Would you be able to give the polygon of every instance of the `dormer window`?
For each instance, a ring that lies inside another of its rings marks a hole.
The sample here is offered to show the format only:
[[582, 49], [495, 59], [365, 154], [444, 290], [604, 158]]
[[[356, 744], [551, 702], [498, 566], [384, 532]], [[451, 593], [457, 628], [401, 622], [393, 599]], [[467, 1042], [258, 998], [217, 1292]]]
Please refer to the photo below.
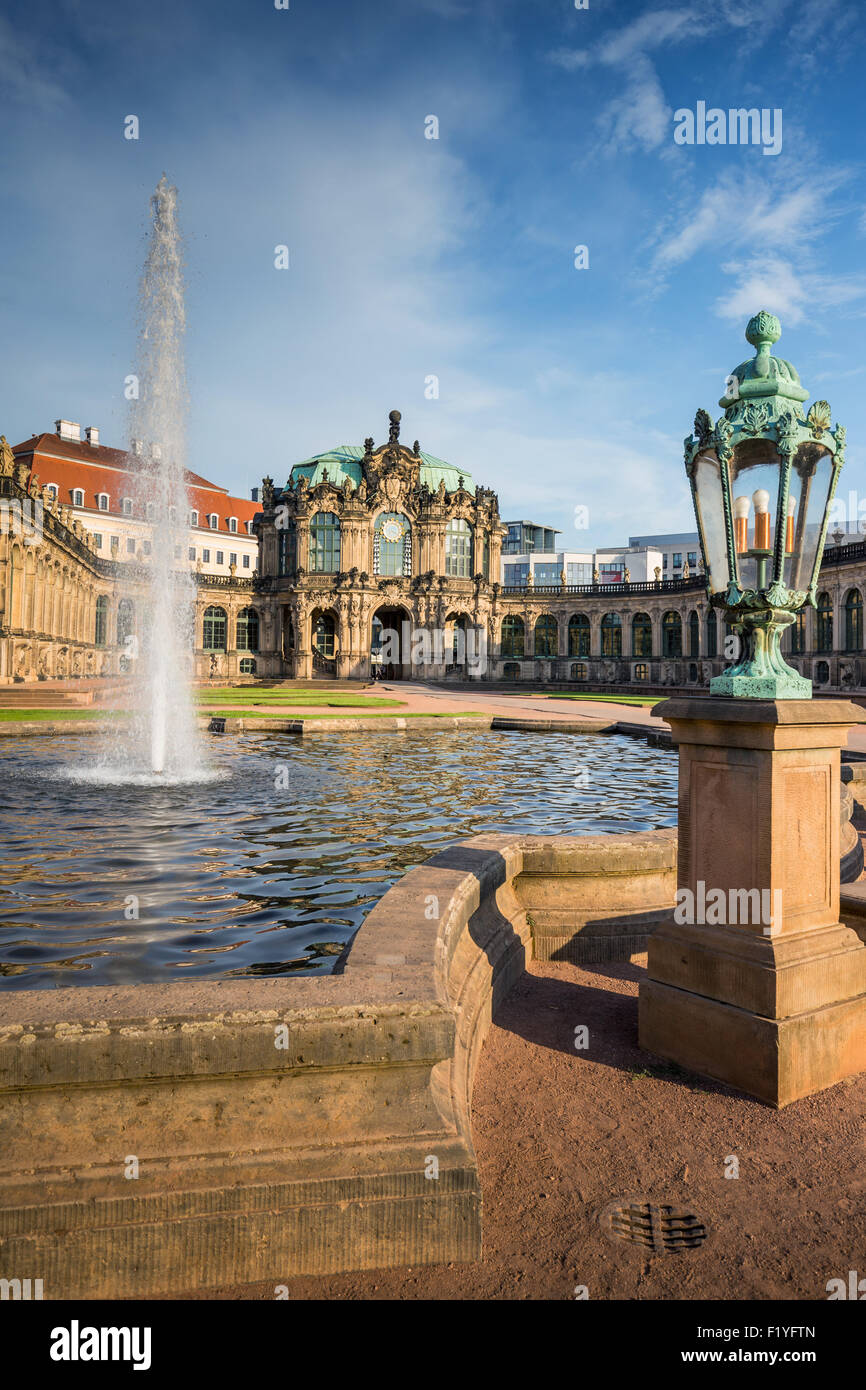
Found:
[[246, 529], [248, 535], [253, 535], [253, 524], [251, 520], [247, 520], [245, 523]]
[[237, 518], [233, 517], [229, 517], [228, 520], [229, 531], [232, 533], [237, 533]]
[[121, 502], [122, 512], [123, 515], [128, 517], [132, 515], [133, 509], [133, 503], [132, 499], [128, 497], [124, 497]]
[[146, 519], [149, 521], [153, 521], [155, 516], [155, 504], [149, 500], [146, 504]]
[[97, 496], [97, 503], [99, 510], [107, 512], [109, 509], [109, 495], [105, 493], [99, 493]]
[[72, 490], [72, 502], [75, 507], [83, 507], [84, 503], [84, 491], [77, 488]]
[[214, 530], [218, 529], [218, 514], [214, 513], [209, 514], [208, 521], [210, 529]]
[[199, 512], [196, 510], [191, 510], [190, 515], [190, 519], [189, 524], [193, 527], [198, 527], [199, 523]]
[[51, 499], [56, 499], [58, 495], [58, 484], [50, 483], [46, 485], [48, 494]]

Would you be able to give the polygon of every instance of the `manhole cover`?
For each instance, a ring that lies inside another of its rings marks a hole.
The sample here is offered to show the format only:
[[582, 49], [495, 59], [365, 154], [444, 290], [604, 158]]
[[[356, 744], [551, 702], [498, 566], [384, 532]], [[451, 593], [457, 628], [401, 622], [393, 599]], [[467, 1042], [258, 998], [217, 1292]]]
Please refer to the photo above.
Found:
[[682, 1208], [637, 1200], [629, 1201], [620, 1200], [607, 1207], [600, 1217], [602, 1228], [611, 1239], [628, 1241], [640, 1245], [657, 1253], [675, 1252], [696, 1248], [705, 1240], [707, 1232], [703, 1222], [695, 1215]]

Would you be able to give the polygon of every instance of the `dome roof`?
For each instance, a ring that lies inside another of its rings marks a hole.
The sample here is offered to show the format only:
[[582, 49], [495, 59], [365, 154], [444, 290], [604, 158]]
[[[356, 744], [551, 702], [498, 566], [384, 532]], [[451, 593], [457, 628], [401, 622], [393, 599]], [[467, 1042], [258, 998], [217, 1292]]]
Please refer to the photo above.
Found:
[[[348, 477], [354, 487], [358, 486], [362, 477], [361, 461], [365, 452], [362, 446], [340, 445], [298, 463], [291, 468], [290, 481], [294, 485], [301, 476], [306, 477], [310, 486], [323, 481], [323, 474], [327, 470], [327, 480], [338, 486]], [[472, 490], [472, 476], [464, 469], [460, 469], [430, 454], [421, 452], [418, 456], [420, 461], [419, 482], [424, 483], [433, 491], [437, 490], [440, 480], [444, 480], [446, 492], [456, 492], [461, 477], [466, 490]]]

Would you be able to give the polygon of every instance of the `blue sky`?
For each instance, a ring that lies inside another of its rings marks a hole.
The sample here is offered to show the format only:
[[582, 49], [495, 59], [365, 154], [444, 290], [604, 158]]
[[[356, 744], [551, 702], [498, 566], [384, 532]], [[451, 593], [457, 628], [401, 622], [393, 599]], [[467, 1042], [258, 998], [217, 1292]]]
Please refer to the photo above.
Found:
[[[0, 17], [0, 177], [4, 196], [0, 241], [0, 430], [14, 443], [66, 416], [101, 428], [104, 443], [125, 442], [124, 376], [133, 369], [137, 280], [144, 252], [149, 195], [163, 170], [179, 188], [188, 250], [189, 465], [245, 496], [266, 471], [283, 482], [292, 463], [339, 443], [385, 438], [389, 409], [403, 410], [403, 435], [499, 490], [502, 512], [560, 526], [569, 547], [620, 542], [630, 533], [691, 527], [681, 447], [698, 405], [716, 413], [727, 373], [750, 352], [741, 335], [750, 313], [768, 307], [783, 319], [779, 353], [795, 363], [813, 397], [827, 397], [850, 437], [844, 486], [865, 492], [866, 187], [863, 168], [865, 7], [853, 0], [724, 0], [649, 5], [633, 0], [488, 0], [293, 0], [287, 12], [264, 0], [93, 3], [89, 0], [8, 0]], [[755, 146], [676, 145], [673, 112], [697, 105], [782, 109], [783, 146], [777, 157]], [[274, 246], [289, 245], [291, 269], [274, 269]], [[140, 117], [139, 141], [122, 138], [126, 115]], [[589, 507], [590, 531], [574, 530], [574, 507]], [[574, 269], [575, 245], [589, 246], [589, 269]], [[438, 117], [439, 140], [424, 139], [426, 116]], [[424, 398], [429, 376], [439, 377], [439, 399]]]

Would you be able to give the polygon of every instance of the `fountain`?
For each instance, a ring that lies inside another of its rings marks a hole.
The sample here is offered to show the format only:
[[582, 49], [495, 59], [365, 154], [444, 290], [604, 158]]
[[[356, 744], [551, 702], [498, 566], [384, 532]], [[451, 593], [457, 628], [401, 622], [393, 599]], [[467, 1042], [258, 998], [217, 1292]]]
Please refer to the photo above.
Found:
[[191, 688], [195, 593], [193, 576], [186, 566], [188, 499], [185, 477], [187, 393], [184, 354], [185, 311], [182, 239], [178, 219], [178, 193], [163, 174], [151, 199], [152, 221], [147, 254], [139, 287], [139, 329], [136, 367], [137, 395], [130, 404], [129, 451], [136, 473], [134, 512], [151, 520], [151, 555], [138, 565], [144, 591], [137, 590], [137, 635], [129, 649], [133, 680], [133, 717], [113, 733], [100, 758], [96, 775], [107, 779], [185, 782], [206, 779], [210, 774], [205, 764]]

